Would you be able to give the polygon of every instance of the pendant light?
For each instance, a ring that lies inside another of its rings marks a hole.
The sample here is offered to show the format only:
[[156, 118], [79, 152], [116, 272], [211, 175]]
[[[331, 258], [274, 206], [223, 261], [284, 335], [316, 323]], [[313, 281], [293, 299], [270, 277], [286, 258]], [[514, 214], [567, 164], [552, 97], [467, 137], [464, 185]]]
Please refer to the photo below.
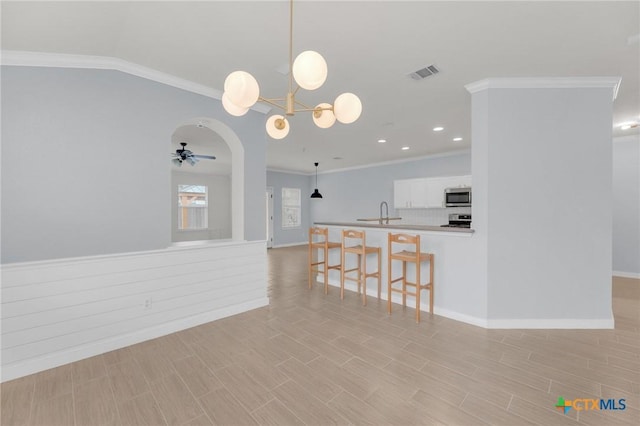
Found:
[[323, 198], [317, 187], [318, 186], [317, 181], [317, 174], [319, 162], [315, 162], [314, 164], [316, 168], [316, 187], [314, 191], [311, 195], [310, 198]]
[[[319, 53], [309, 50], [302, 52], [293, 60], [293, 0], [289, 1], [289, 36], [288, 89], [284, 98], [265, 98], [260, 95], [260, 88], [256, 78], [246, 71], [235, 71], [229, 74], [225, 80], [222, 104], [225, 110], [233, 116], [243, 116], [257, 102], [262, 102], [281, 110], [281, 114], [272, 115], [266, 122], [266, 132], [272, 139], [282, 139], [289, 134], [289, 120], [285, 117], [291, 117], [297, 112], [311, 112], [313, 122], [320, 128], [326, 129], [334, 125], [336, 121], [345, 124], [353, 123], [359, 118], [362, 112], [362, 104], [357, 95], [347, 92], [340, 95], [335, 99], [333, 104], [327, 103], [320, 103], [314, 107], [304, 104], [296, 99], [298, 89], [315, 90], [322, 86], [328, 76], [328, 69], [326, 61]], [[322, 198], [318, 192], [314, 198]]]

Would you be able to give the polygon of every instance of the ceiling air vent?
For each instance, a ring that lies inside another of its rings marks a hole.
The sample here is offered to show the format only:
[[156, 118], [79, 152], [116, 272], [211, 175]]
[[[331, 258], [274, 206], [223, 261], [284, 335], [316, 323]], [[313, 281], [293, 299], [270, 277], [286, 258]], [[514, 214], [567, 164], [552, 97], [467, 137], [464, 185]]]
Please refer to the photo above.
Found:
[[420, 80], [433, 75], [439, 73], [439, 71], [434, 64], [426, 67], [409, 74], [410, 77], [415, 80]]

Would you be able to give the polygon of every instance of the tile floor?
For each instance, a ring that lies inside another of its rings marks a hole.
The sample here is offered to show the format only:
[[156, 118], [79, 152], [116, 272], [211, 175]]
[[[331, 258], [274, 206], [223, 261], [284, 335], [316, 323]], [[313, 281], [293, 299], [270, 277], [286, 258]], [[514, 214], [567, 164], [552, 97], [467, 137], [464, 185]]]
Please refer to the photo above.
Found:
[[[364, 308], [355, 294], [347, 291], [344, 302], [339, 299], [339, 291], [332, 287], [326, 297], [320, 284], [307, 289], [306, 246], [269, 250], [270, 307], [266, 307], [2, 384], [1, 425], [14, 425], [329, 425], [334, 424], [413, 425], [636, 425], [640, 424], [640, 282], [629, 279], [614, 279], [616, 330], [487, 330], [426, 313], [420, 325], [415, 323], [412, 309], [397, 308], [389, 318], [385, 304], [372, 297]], [[566, 399], [585, 398], [626, 399], [626, 409], [613, 411], [570, 411], [565, 415], [554, 407], [560, 395]]]

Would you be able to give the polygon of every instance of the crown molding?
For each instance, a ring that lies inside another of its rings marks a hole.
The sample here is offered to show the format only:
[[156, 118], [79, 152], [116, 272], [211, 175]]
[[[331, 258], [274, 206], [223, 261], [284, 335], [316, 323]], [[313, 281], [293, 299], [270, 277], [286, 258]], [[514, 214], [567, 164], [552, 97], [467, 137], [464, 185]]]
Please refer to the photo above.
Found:
[[[179, 77], [137, 64], [113, 57], [38, 52], [3, 50], [0, 52], [2, 65], [17, 66], [92, 69], [115, 70], [201, 95], [218, 100], [222, 99], [222, 91]], [[256, 104], [250, 109], [265, 114], [270, 111], [271, 107], [261, 104]]]
[[266, 168], [267, 172], [280, 173], [288, 174], [292, 174], [306, 176], [315, 176], [315, 171], [311, 172], [296, 171], [288, 170], [271, 168]]
[[379, 167], [388, 165], [399, 164], [417, 161], [463, 155], [469, 155], [472, 149], [468, 148], [440, 153], [419, 156], [403, 159], [392, 160], [362, 165], [324, 171], [318, 173], [319, 175], [326, 174], [336, 173], [355, 170]]
[[613, 99], [616, 99], [622, 77], [608, 76], [602, 77], [558, 77], [526, 78], [492, 78], [482, 80], [465, 85], [465, 87], [471, 94], [488, 89], [554, 89], [577, 88], [608, 88], [612, 89]]
[[[472, 149], [468, 148], [440, 153], [401, 159], [373, 163], [362, 165], [322, 171], [318, 171], [318, 175], [322, 175], [364, 169], [379, 167], [388, 165], [399, 164], [429, 159], [434, 159], [453, 156], [464, 155], [469, 155]], [[287, 174], [291, 174], [311, 176], [315, 176], [315, 170], [312, 172], [307, 172], [279, 169], [267, 168], [267, 172], [274, 172]]]

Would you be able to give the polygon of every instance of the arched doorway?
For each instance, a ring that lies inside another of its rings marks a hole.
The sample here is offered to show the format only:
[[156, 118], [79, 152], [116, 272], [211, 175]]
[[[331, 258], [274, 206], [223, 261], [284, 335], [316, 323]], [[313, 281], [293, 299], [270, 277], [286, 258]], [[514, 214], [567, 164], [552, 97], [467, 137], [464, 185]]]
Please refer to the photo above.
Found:
[[[217, 153], [205, 150], [212, 147], [203, 148], [202, 141], [207, 141], [207, 136], [203, 137], [199, 142], [194, 141], [190, 146], [188, 140], [183, 140], [188, 144], [187, 149], [193, 148], [194, 153], [199, 154], [221, 156], [221, 161], [224, 157], [224, 162], [214, 163], [218, 160], [200, 160], [191, 171], [199, 170], [203, 173], [215, 163], [218, 170], [222, 171], [228, 168], [230, 179], [230, 196], [231, 208], [230, 212], [231, 232], [231, 239], [237, 241], [244, 240], [244, 148], [240, 140], [233, 130], [223, 123], [213, 118], [207, 117], [194, 117], [179, 124], [174, 131], [171, 148], [173, 152], [180, 147], [178, 140], [185, 136], [196, 135], [198, 131], [208, 135], [212, 145], [218, 147]], [[227, 145], [229, 155], [225, 155], [222, 143]], [[199, 239], [217, 239], [214, 231], [209, 237]], [[190, 165], [183, 165], [182, 168], [190, 168]], [[196, 151], [200, 146], [201, 152]]]

